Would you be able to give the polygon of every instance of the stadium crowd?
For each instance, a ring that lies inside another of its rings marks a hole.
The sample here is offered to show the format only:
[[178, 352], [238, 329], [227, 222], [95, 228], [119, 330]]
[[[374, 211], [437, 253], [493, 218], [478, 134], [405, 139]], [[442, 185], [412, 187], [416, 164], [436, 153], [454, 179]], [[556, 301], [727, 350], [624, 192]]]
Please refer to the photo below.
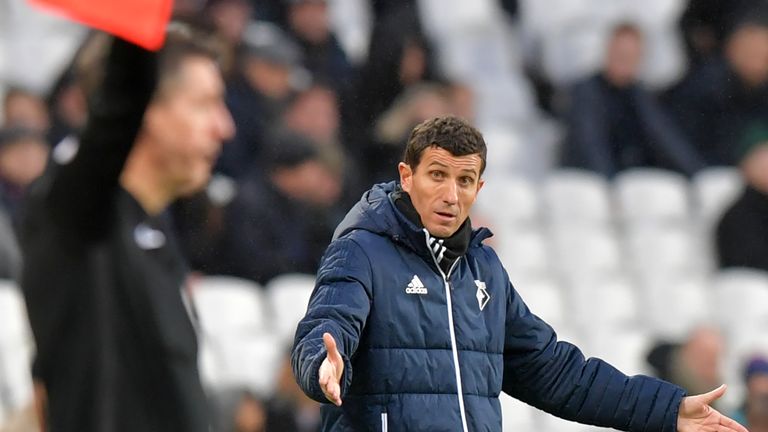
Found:
[[[346, 211], [371, 184], [395, 179], [406, 139], [415, 124], [448, 113], [471, 120], [484, 134], [489, 148], [486, 182], [472, 220], [495, 231], [493, 242], [523, 298], [565, 338], [579, 341], [587, 354], [606, 358], [629, 373], [649, 373], [677, 383], [692, 393], [706, 391], [724, 380], [732, 387], [719, 409], [733, 414], [753, 431], [768, 431], [768, 179], [768, 3], [760, 0], [654, 0], [642, 2], [603, 0], [177, 0], [176, 15], [204, 8], [189, 18], [219, 31], [227, 105], [236, 124], [236, 136], [224, 145], [210, 183], [204, 192], [176, 203], [167, 215], [175, 226], [190, 267], [190, 286], [202, 323], [201, 369], [222, 431], [313, 431], [318, 429], [319, 407], [302, 393], [292, 378], [288, 353], [296, 323], [303, 313], [321, 256]], [[24, 424], [33, 389], [27, 366], [34, 350], [23, 324], [23, 308], [15, 287], [21, 259], [15, 235], [26, 187], [43, 172], [50, 154], [67, 150], [60, 142], [86, 125], [88, 95], [98, 81], [106, 37], [31, 9], [23, 0], [0, 2], [0, 267], [0, 370], [0, 430], [35, 430]], [[593, 430], [539, 416], [529, 407], [505, 399], [505, 430]]]

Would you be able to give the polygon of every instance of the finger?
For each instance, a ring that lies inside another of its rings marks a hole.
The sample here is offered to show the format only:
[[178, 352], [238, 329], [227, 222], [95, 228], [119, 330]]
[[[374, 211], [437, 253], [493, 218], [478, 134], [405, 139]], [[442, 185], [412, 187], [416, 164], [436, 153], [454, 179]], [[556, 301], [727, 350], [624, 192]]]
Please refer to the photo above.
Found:
[[339, 407], [341, 405], [340, 390], [340, 386], [334, 382], [330, 382], [327, 387], [327, 392], [324, 392], [327, 399]]
[[716, 389], [704, 394], [699, 395], [700, 401], [707, 405], [711, 405], [714, 401], [722, 397], [726, 390], [727, 386], [723, 384]]
[[728, 431], [741, 432], [749, 432], [744, 426], [732, 419], [723, 415], [720, 420], [720, 425], [725, 426]]
[[329, 355], [334, 357], [339, 356], [337, 346], [335, 340], [331, 334], [327, 332], [323, 334], [323, 340], [327, 351]]

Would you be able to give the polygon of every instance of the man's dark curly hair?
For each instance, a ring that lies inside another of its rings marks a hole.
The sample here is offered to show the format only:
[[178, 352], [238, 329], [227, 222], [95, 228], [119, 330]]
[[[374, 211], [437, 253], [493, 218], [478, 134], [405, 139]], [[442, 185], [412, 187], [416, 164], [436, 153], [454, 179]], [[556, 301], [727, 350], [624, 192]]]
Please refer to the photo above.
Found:
[[480, 155], [481, 161], [480, 175], [484, 172], [486, 165], [487, 148], [484, 139], [479, 131], [464, 120], [453, 116], [438, 117], [422, 122], [413, 129], [407, 143], [403, 159], [414, 171], [418, 165], [424, 150], [430, 147], [438, 147], [444, 149], [454, 156], [462, 156], [476, 154]]

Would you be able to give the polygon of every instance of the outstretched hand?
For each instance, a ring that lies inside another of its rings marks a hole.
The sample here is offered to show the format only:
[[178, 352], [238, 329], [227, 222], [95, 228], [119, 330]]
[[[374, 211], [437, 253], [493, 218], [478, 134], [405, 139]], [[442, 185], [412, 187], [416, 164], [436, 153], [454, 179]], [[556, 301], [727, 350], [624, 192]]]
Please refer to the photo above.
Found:
[[680, 432], [714, 432], [718, 431], [727, 432], [749, 432], [746, 428], [711, 407], [711, 404], [725, 393], [726, 385], [722, 385], [716, 389], [707, 393], [693, 396], [684, 397], [681, 403], [678, 415], [677, 430]]
[[319, 383], [322, 390], [327, 399], [339, 407], [342, 403], [341, 398], [341, 392], [340, 381], [343, 374], [344, 366], [344, 362], [342, 357], [337, 348], [335, 340], [330, 333], [323, 333], [323, 340], [327, 353], [326, 357], [319, 368]]

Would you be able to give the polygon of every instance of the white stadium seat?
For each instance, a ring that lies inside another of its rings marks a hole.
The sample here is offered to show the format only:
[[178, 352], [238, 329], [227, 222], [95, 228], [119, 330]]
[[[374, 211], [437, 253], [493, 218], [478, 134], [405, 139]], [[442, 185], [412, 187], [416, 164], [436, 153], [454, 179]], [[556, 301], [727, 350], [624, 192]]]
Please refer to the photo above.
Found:
[[29, 327], [24, 301], [15, 283], [8, 280], [0, 280], [0, 411], [13, 412], [26, 406], [32, 399], [31, 363], [33, 348], [32, 336]]
[[538, 192], [530, 180], [521, 176], [506, 176], [489, 179], [478, 195], [475, 210], [481, 217], [489, 221], [490, 228], [498, 232], [512, 228], [523, 228], [538, 224], [540, 216], [540, 203], [538, 197]]
[[604, 277], [621, 273], [624, 268], [623, 256], [618, 240], [610, 227], [606, 228], [597, 226], [593, 227], [561, 227], [555, 226], [552, 233], [553, 239], [554, 264], [562, 276], [568, 278], [578, 278], [596, 276]]
[[635, 287], [631, 285], [627, 279], [619, 276], [602, 277], [598, 276], [592, 276], [579, 279], [571, 279], [566, 285], [566, 301], [572, 316], [573, 322], [583, 328], [586, 333], [605, 327], [616, 328], [632, 328], [639, 324], [638, 294]]
[[610, 199], [609, 185], [603, 177], [595, 173], [583, 170], [571, 169], [561, 169], [552, 172], [547, 178], [543, 187], [544, 213], [553, 225], [609, 225], [612, 221], [612, 211]]
[[207, 276], [201, 278], [193, 287], [193, 298], [204, 334], [214, 337], [221, 335], [246, 334], [259, 333], [265, 329], [267, 320], [265, 318], [266, 309], [262, 289], [257, 283], [247, 280], [238, 278], [221, 276]]
[[266, 286], [267, 300], [273, 320], [273, 326], [278, 336], [286, 343], [292, 343], [297, 324], [306, 313], [309, 300], [315, 285], [315, 276], [306, 274], [285, 274], [272, 279]]
[[713, 280], [714, 292], [715, 317], [722, 326], [727, 329], [730, 336], [738, 335], [742, 329], [761, 328], [768, 328], [768, 273], [758, 270], [743, 268], [725, 269], [714, 276]]
[[211, 346], [201, 354], [201, 366], [203, 382], [210, 388], [218, 389], [237, 388], [247, 388], [262, 397], [268, 398], [274, 391], [281, 362], [287, 352], [276, 335], [263, 333], [255, 335], [244, 335], [220, 338], [215, 347]]
[[729, 167], [715, 167], [702, 170], [693, 177], [692, 184], [696, 207], [697, 218], [707, 227], [711, 228], [717, 223], [722, 215], [744, 189], [744, 181], [737, 168]]
[[513, 276], [512, 283], [515, 288], [529, 308], [531, 312], [538, 316], [551, 325], [556, 328], [564, 327], [567, 320], [563, 294], [560, 288], [553, 280], [547, 279], [535, 279], [529, 280], [515, 279]]
[[551, 259], [547, 239], [540, 230], [532, 228], [525, 230], [515, 231], [511, 230], [503, 231], [495, 238], [495, 249], [506, 269], [512, 277], [528, 279], [550, 275], [550, 265]]
[[688, 222], [691, 215], [687, 181], [682, 175], [664, 170], [648, 168], [635, 168], [618, 174], [615, 180], [614, 191], [619, 212], [624, 223], [630, 226], [634, 226], [650, 224], [666, 224], [670, 223], [681, 224]]
[[640, 290], [642, 298], [639, 305], [643, 313], [643, 317], [647, 328], [657, 337], [667, 340], [683, 340], [695, 327], [712, 322], [712, 291], [706, 279], [699, 277], [673, 277], [667, 278], [662, 276], [655, 279], [646, 280]]
[[643, 279], [646, 275], [669, 274], [693, 274], [700, 273], [704, 268], [707, 261], [707, 250], [703, 248], [689, 227], [678, 225], [643, 225], [634, 229], [630, 229], [625, 233], [628, 262], [638, 278]]
[[499, 400], [502, 412], [502, 430], [507, 431], [532, 432], [539, 430], [536, 426], [536, 419], [539, 414], [537, 409], [518, 400], [502, 392], [499, 396]]

